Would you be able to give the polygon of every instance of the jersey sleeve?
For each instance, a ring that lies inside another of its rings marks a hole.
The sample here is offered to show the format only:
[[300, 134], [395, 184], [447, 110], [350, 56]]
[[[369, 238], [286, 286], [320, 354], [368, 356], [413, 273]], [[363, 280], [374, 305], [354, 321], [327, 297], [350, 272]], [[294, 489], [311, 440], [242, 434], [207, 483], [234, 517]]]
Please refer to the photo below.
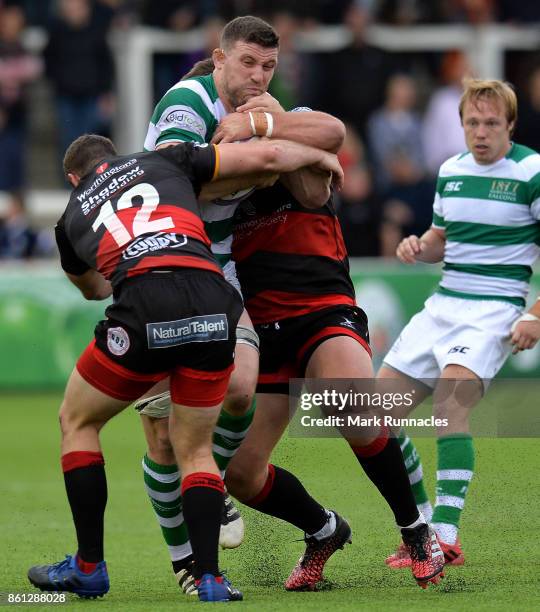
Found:
[[535, 220], [540, 221], [540, 167], [539, 172], [533, 176], [529, 183], [530, 193], [530, 211], [532, 216]]
[[444, 186], [440, 176], [440, 174], [437, 180], [436, 194], [435, 192], [433, 207], [433, 214], [432, 227], [444, 230], [446, 226], [444, 218], [443, 209], [442, 203], [441, 192]]
[[199, 194], [202, 184], [210, 181], [217, 176], [219, 169], [219, 153], [218, 148], [214, 145], [191, 143], [181, 143], [176, 146], [168, 147], [158, 151], [159, 154], [176, 164], [188, 177], [192, 183], [196, 194]]
[[157, 105], [151, 118], [144, 145], [145, 150], [153, 150], [160, 144], [167, 142], [192, 142], [205, 143], [212, 133], [217, 122], [208, 105], [208, 100], [203, 99], [202, 94], [197, 90], [190, 89], [190, 81], [181, 82], [166, 93]]
[[62, 217], [55, 227], [55, 235], [56, 241], [60, 255], [61, 267], [66, 273], [78, 276], [82, 275], [90, 269], [90, 266], [78, 257], [66, 233], [64, 221], [64, 217]]

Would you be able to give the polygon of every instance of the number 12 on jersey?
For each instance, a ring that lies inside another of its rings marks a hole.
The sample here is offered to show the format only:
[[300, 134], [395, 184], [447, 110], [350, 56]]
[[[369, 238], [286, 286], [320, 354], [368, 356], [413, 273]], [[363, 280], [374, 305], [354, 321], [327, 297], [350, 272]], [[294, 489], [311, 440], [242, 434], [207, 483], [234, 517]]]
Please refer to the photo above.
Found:
[[150, 217], [159, 205], [159, 193], [152, 184], [142, 183], [132, 187], [119, 198], [117, 205], [117, 211], [133, 207], [133, 198], [138, 197], [142, 198], [142, 203], [133, 220], [131, 234], [114, 211], [111, 199], [107, 201], [101, 206], [99, 213], [92, 226], [95, 233], [102, 224], [110, 232], [119, 247], [126, 245], [134, 238], [143, 234], [157, 232], [174, 228], [174, 222], [170, 216], [150, 221]]

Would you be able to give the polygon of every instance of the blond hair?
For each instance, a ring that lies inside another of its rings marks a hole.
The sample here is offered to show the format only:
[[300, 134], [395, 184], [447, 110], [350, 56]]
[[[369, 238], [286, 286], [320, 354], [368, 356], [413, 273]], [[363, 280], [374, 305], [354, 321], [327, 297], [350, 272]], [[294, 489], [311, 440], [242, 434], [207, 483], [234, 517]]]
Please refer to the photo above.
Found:
[[515, 124], [517, 117], [517, 98], [512, 85], [510, 83], [498, 80], [466, 79], [463, 82], [464, 90], [460, 100], [459, 109], [459, 114], [462, 121], [464, 107], [467, 102], [471, 102], [476, 105], [479, 100], [498, 100], [504, 105], [507, 120], [509, 124]]

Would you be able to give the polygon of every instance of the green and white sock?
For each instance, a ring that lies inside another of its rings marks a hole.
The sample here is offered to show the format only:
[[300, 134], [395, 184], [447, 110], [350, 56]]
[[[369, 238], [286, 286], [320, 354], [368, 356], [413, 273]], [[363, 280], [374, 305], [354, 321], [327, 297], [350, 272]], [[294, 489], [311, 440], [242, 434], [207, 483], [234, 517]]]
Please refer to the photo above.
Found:
[[147, 492], [169, 550], [171, 561], [178, 561], [192, 554], [192, 550], [186, 525], [183, 518], [180, 484], [180, 476], [176, 465], [159, 465], [145, 455], [142, 462], [144, 473], [144, 480]]
[[423, 476], [423, 470], [420, 458], [415, 446], [402, 427], [399, 432], [398, 436], [398, 440], [404, 459], [405, 465], [418, 510], [422, 513], [428, 524], [432, 519], [433, 510], [424, 485]]
[[222, 410], [218, 419], [213, 436], [213, 455], [223, 479], [227, 467], [247, 434], [253, 419], [255, 410], [255, 398], [249, 410], [245, 415], [237, 417], [233, 416]]
[[441, 540], [449, 545], [456, 542], [461, 514], [464, 507], [465, 497], [474, 472], [474, 448], [471, 434], [462, 434], [454, 434], [442, 437], [437, 440], [438, 450], [438, 460], [436, 502], [432, 519], [433, 526]]

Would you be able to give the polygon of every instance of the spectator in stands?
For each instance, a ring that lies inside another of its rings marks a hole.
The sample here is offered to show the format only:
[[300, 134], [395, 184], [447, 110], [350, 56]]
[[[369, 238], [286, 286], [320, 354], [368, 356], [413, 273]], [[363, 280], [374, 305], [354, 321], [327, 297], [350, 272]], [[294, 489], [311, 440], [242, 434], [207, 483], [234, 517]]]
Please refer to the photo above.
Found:
[[55, 250], [52, 236], [44, 232], [33, 229], [27, 217], [23, 198], [20, 192], [12, 192], [8, 202], [7, 211], [0, 219], [0, 259], [17, 259], [42, 256], [51, 256]]
[[102, 16], [97, 16], [89, 0], [59, 0], [58, 17], [49, 30], [49, 40], [44, 53], [47, 75], [54, 87], [55, 91], [62, 155], [72, 141], [83, 133], [98, 133], [104, 135], [108, 134], [114, 106], [114, 100], [112, 92], [113, 74], [113, 58], [106, 39], [107, 31]]
[[166, 29], [178, 32], [186, 31], [200, 24], [201, 18], [201, 14], [198, 5], [199, 3], [194, 0], [143, 0], [141, 8], [142, 14], [142, 21], [144, 25]]
[[499, 19], [504, 22], [518, 23], [524, 25], [528, 25], [540, 22], [540, 3], [537, 1], [530, 1], [502, 0], [498, 0], [499, 8]]
[[385, 104], [370, 116], [368, 123], [368, 140], [379, 190], [383, 193], [390, 191], [397, 185], [414, 183], [422, 180], [425, 174], [425, 167], [421, 136], [421, 117], [415, 110], [416, 102], [416, 85], [412, 78], [406, 75], [400, 74], [394, 76], [388, 81]]
[[12, 5], [0, 7], [0, 190], [10, 191], [22, 188], [24, 181], [24, 154], [26, 146], [27, 113], [26, 106], [25, 86], [40, 74], [42, 66], [40, 60], [27, 52], [21, 43], [21, 35], [25, 25], [24, 15], [20, 7]]
[[195, 27], [203, 26], [204, 33], [200, 41], [200, 48], [192, 52], [160, 53], [155, 53], [153, 57], [153, 76], [154, 98], [156, 102], [161, 98], [170, 87], [198, 61], [211, 55], [212, 50], [219, 47], [219, 36], [224, 24], [221, 18], [212, 13], [208, 0], [197, 2], [193, 0], [143, 0], [142, 7], [142, 23], [145, 25], [181, 33]]
[[421, 118], [415, 110], [416, 102], [416, 85], [413, 79], [405, 74], [392, 76], [388, 83], [384, 106], [373, 114], [368, 121], [369, 146], [373, 161], [378, 190], [385, 203], [383, 207], [383, 234], [382, 238], [383, 254], [390, 255], [404, 235], [420, 231], [431, 223], [433, 182], [428, 179], [421, 138]]
[[352, 42], [345, 48], [334, 53], [316, 53], [311, 56], [304, 100], [312, 107], [331, 113], [352, 125], [364, 137], [365, 123], [370, 113], [376, 109], [383, 101], [385, 85], [391, 73], [396, 71], [389, 54], [366, 43], [365, 36], [370, 17], [369, 11], [361, 4], [354, 3], [348, 10], [345, 17], [345, 25], [352, 35]]
[[288, 110], [302, 104], [303, 84], [303, 61], [295, 47], [295, 36], [298, 31], [298, 20], [292, 12], [279, 12], [272, 17], [272, 24], [280, 36], [280, 43], [279, 62], [270, 86], [270, 93], [279, 100], [282, 107]]
[[525, 96], [520, 97], [519, 118], [514, 137], [516, 141], [537, 151], [540, 151], [540, 66], [536, 66], [532, 71], [529, 77], [528, 84], [528, 90]]
[[350, 256], [363, 257], [380, 255], [379, 237], [381, 216], [381, 201], [374, 190], [372, 177], [366, 161], [364, 147], [360, 138], [352, 126], [347, 126], [347, 135], [338, 156], [345, 173], [345, 179], [343, 188], [336, 196], [337, 211], [347, 249]]
[[424, 149], [427, 166], [432, 176], [436, 176], [441, 164], [451, 156], [466, 150], [466, 147], [458, 111], [459, 103], [462, 92], [462, 82], [465, 77], [471, 74], [470, 66], [463, 52], [455, 50], [447, 52], [444, 56], [441, 67], [441, 75], [444, 85], [436, 90], [431, 97], [424, 118], [423, 133]]
[[431, 0], [379, 0], [377, 6], [376, 21], [396, 25], [414, 25], [420, 23], [428, 23], [432, 24], [442, 21], [442, 3]]

